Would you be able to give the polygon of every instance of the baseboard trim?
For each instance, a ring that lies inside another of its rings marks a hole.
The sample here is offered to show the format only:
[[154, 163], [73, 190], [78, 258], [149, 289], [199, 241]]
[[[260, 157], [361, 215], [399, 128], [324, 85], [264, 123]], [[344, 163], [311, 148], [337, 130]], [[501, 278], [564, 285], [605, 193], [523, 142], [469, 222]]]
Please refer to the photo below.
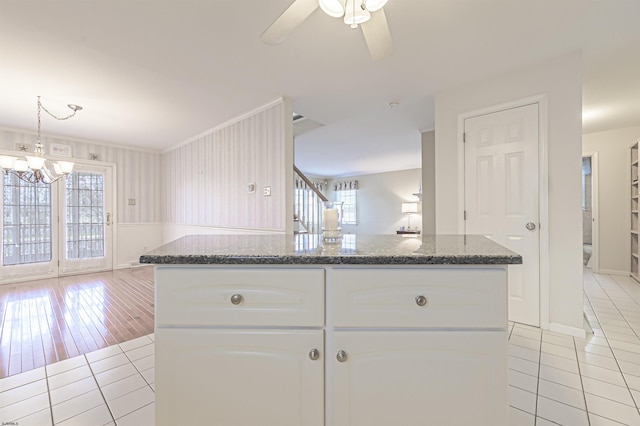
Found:
[[625, 276], [629, 276], [630, 272], [628, 271], [613, 270], [605, 269], [600, 268], [598, 271], [593, 273], [600, 274], [608, 275]]
[[586, 338], [586, 332], [584, 328], [579, 328], [556, 323], [549, 323], [549, 330], [555, 332], [570, 335], [574, 337], [582, 338]]

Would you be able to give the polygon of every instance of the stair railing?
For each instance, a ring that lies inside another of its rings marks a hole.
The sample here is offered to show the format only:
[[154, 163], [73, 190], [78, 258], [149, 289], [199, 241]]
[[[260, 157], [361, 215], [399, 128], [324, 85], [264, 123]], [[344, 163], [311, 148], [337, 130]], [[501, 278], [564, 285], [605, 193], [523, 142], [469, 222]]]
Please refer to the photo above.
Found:
[[294, 180], [295, 184], [294, 193], [294, 233], [306, 233], [317, 234], [321, 233], [322, 225], [322, 203], [329, 200], [318, 189], [314, 183], [309, 179], [294, 165]]

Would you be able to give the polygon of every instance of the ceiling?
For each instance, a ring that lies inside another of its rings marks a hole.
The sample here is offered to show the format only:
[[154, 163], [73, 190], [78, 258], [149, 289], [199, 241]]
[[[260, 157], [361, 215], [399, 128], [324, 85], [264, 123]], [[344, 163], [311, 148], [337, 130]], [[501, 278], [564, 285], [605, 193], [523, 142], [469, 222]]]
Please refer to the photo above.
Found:
[[[296, 164], [306, 173], [329, 177], [397, 170], [420, 167], [420, 132], [434, 128], [434, 95], [437, 91], [519, 68], [582, 49], [584, 65], [583, 86], [584, 133], [640, 125], [640, 0], [390, 0], [385, 9], [395, 47], [395, 54], [378, 62], [371, 60], [360, 29], [354, 30], [318, 9], [279, 46], [262, 45], [259, 36], [293, 0], [203, 0], [199, 1], [137, 0], [10, 0], [0, 0], [0, 126], [34, 131], [36, 120], [36, 97], [41, 94], [45, 107], [60, 115], [67, 114], [66, 104], [74, 103], [85, 107], [73, 120], [59, 122], [43, 117], [43, 132], [162, 151], [284, 95], [293, 100], [295, 112], [324, 125], [296, 136]], [[395, 108], [388, 107], [391, 101], [400, 104]]]

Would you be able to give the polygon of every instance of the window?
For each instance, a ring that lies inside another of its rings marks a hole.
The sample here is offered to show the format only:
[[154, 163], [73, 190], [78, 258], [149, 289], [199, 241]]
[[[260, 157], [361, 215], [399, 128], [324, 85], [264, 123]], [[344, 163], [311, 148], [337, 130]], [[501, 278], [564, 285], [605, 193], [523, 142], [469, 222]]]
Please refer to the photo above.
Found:
[[104, 208], [103, 175], [84, 172], [75, 172], [66, 179], [66, 245], [67, 259], [83, 259], [97, 257], [103, 257], [105, 253], [105, 236], [103, 212]]
[[357, 189], [350, 189], [344, 190], [345, 189], [336, 191], [336, 201], [343, 201], [343, 217], [342, 224], [357, 225], [357, 195], [356, 197]]
[[51, 198], [51, 186], [46, 184], [36, 184], [26, 183], [13, 174], [5, 173], [3, 184], [3, 265], [7, 266], [51, 261], [52, 255]]

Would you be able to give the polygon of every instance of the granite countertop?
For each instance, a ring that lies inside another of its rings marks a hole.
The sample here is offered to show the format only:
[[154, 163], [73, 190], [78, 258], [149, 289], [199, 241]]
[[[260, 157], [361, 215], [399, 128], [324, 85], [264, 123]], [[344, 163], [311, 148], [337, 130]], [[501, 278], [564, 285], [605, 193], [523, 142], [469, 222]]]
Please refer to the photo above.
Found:
[[225, 264], [229, 265], [248, 264], [374, 264], [389, 265], [450, 264], [471, 265], [494, 264], [522, 264], [521, 256], [483, 236], [475, 235], [425, 235], [409, 238], [399, 235], [345, 235], [340, 243], [331, 243], [323, 242], [321, 237], [315, 234], [298, 234], [296, 235], [194, 235], [186, 236], [158, 248], [140, 257], [140, 263], [159, 264]]

